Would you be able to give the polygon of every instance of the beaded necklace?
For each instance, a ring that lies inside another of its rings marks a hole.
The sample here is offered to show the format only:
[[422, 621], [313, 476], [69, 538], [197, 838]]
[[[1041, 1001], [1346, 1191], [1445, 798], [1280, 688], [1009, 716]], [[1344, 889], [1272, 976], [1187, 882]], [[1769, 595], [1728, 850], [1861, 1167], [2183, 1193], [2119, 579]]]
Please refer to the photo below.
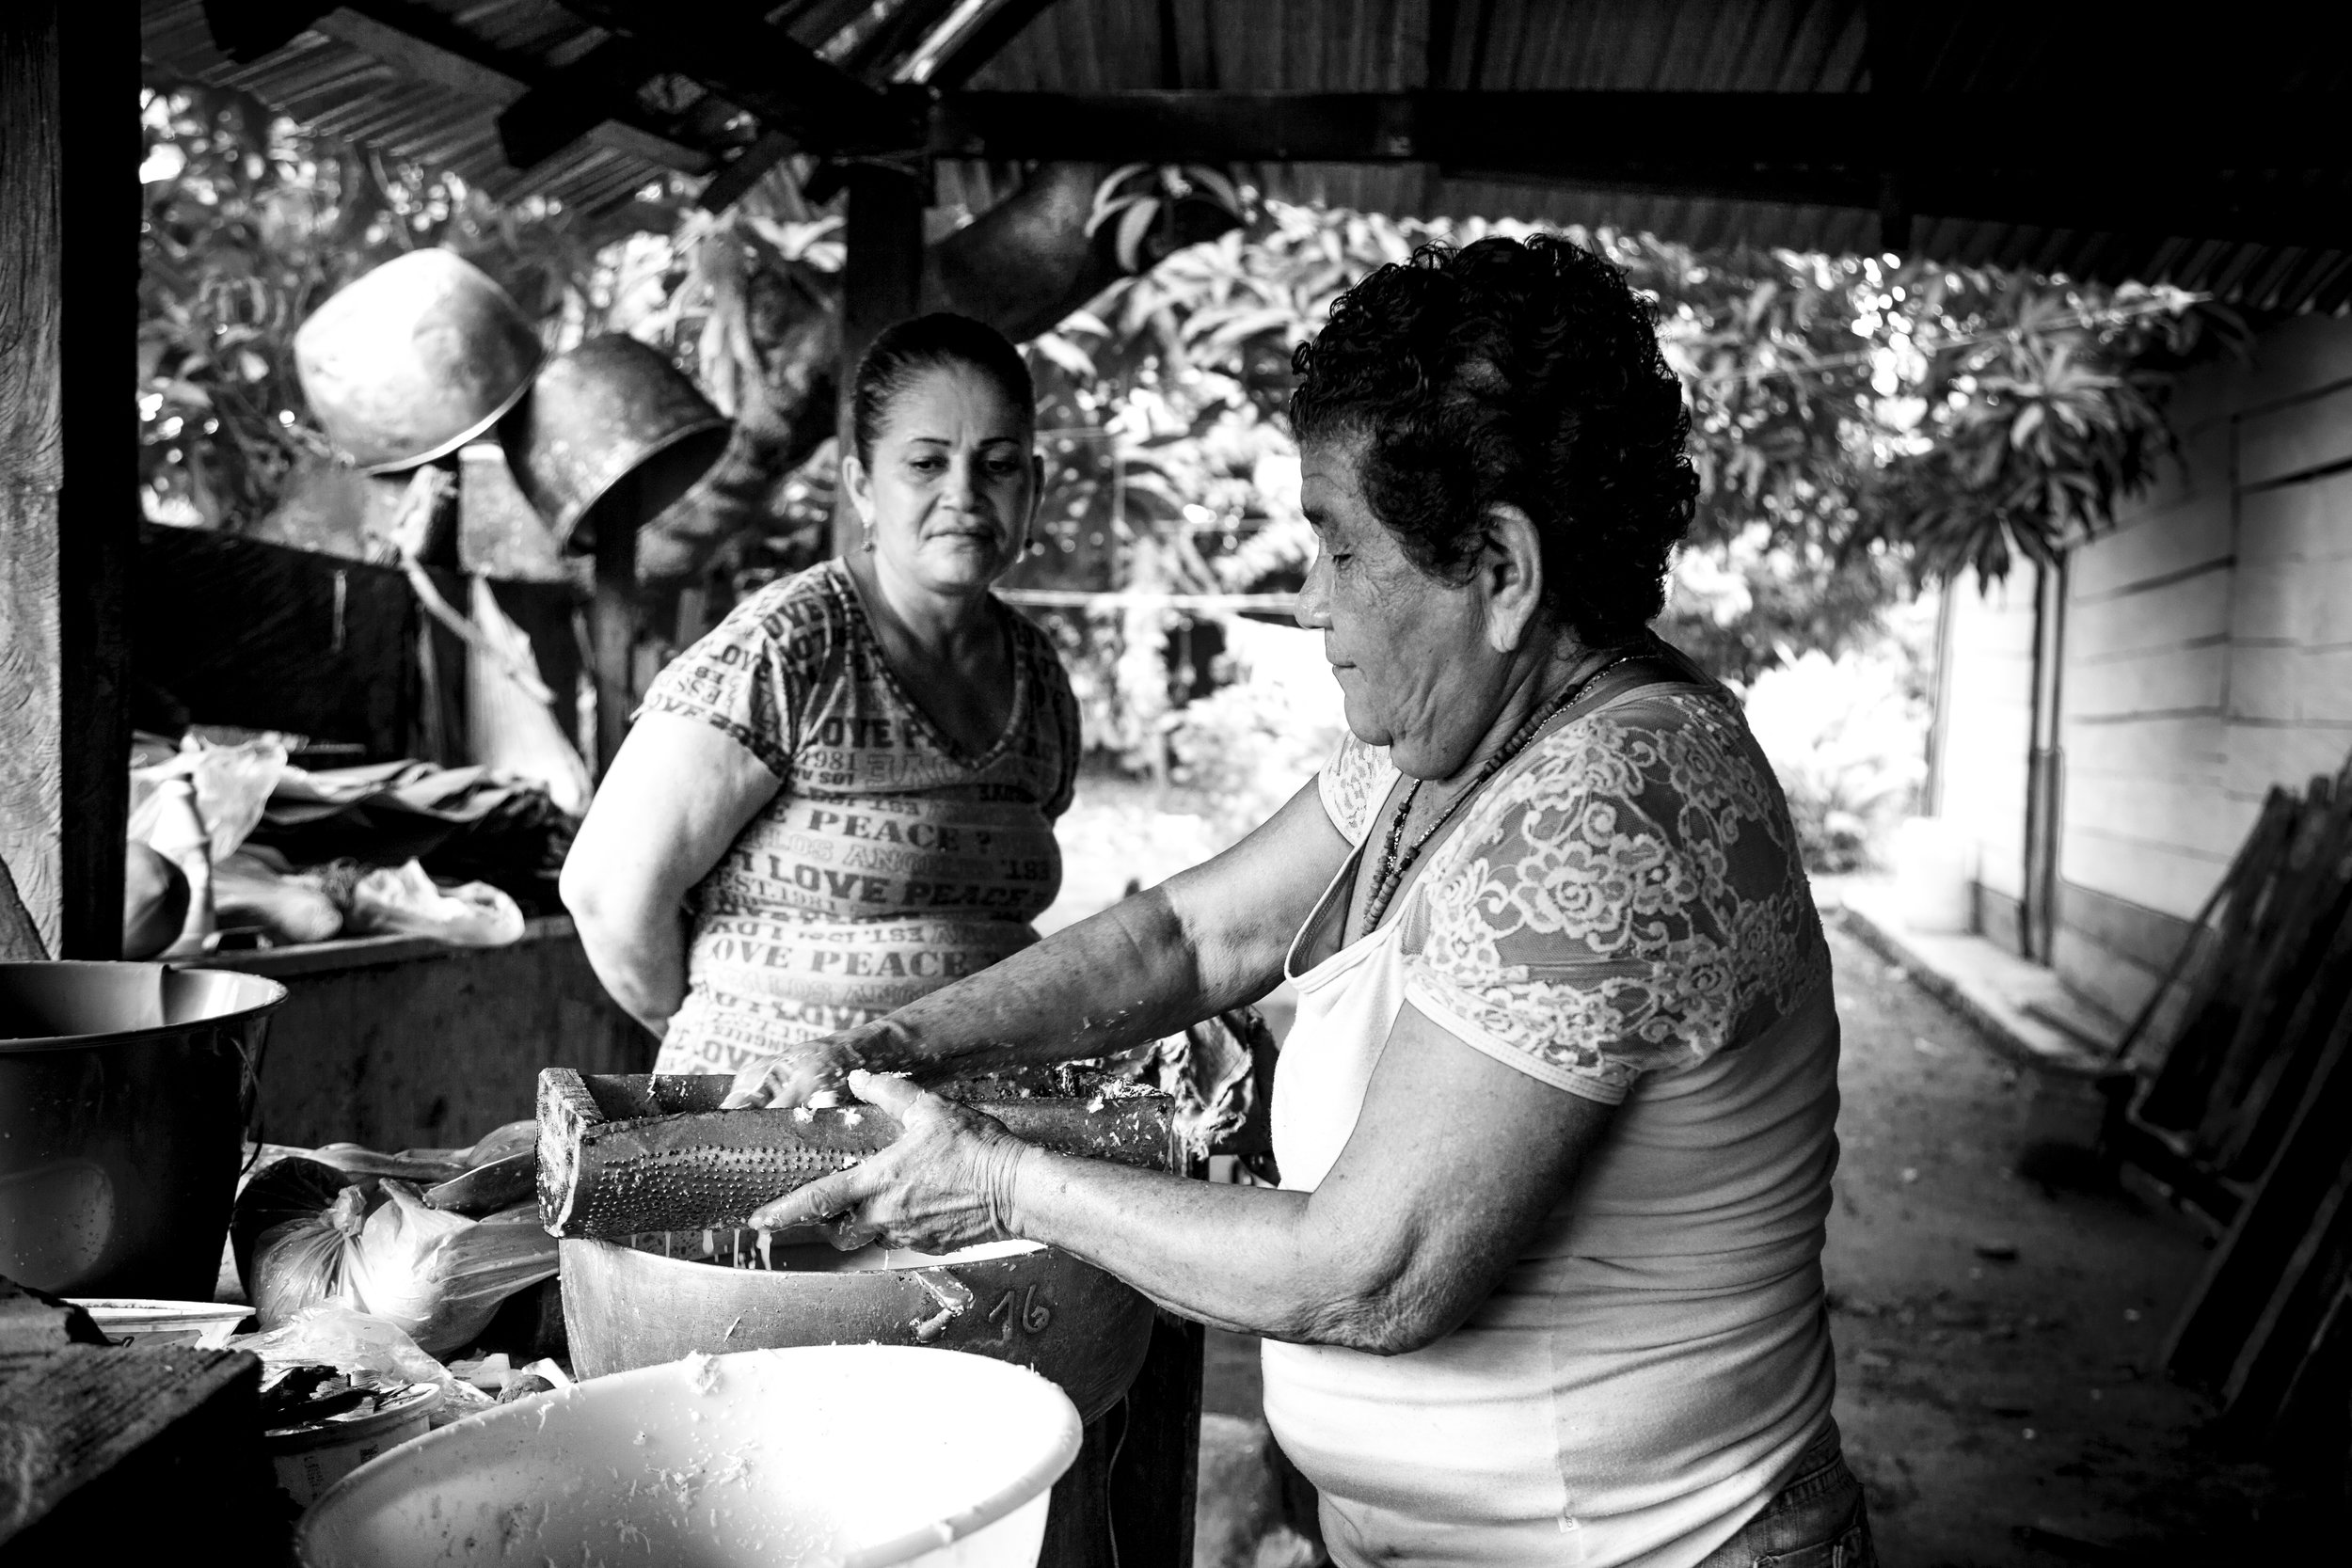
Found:
[[1482, 766], [1469, 784], [1457, 794], [1400, 857], [1399, 845], [1422, 781], [1414, 780], [1391, 824], [1384, 845], [1374, 890], [1367, 904], [1362, 932], [1376, 928], [1400, 885], [1424, 847], [1461, 807], [1488, 780], [1536, 737], [1542, 728], [1607, 673], [1641, 656], [1643, 649], [1618, 655], [1566, 689], [1558, 698], [1514, 733]]

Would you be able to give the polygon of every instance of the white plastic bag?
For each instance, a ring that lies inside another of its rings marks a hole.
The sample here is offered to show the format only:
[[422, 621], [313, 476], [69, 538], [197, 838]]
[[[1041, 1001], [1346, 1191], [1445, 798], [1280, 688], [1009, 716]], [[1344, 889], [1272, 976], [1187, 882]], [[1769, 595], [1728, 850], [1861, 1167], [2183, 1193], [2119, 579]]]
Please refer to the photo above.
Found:
[[276, 1329], [230, 1338], [226, 1348], [249, 1352], [259, 1356], [271, 1375], [298, 1365], [326, 1364], [343, 1373], [393, 1374], [412, 1383], [432, 1383], [441, 1387], [442, 1400], [432, 1420], [435, 1427], [492, 1405], [491, 1397], [452, 1372], [394, 1323], [340, 1304], [323, 1303], [308, 1307]]
[[434, 1355], [449, 1354], [478, 1338], [506, 1298], [554, 1275], [558, 1266], [557, 1243], [541, 1228], [535, 1198], [478, 1220], [425, 1206], [412, 1184], [389, 1178], [343, 1187], [322, 1209], [273, 1225], [253, 1241], [247, 1290], [264, 1330], [276, 1330], [323, 1303], [367, 1313], [396, 1326]]
[[470, 882], [450, 890], [439, 889], [419, 863], [412, 860], [396, 870], [379, 869], [368, 873], [355, 885], [347, 929], [354, 933], [388, 933], [428, 936], [455, 945], [494, 946], [518, 942], [524, 932], [525, 919], [510, 895], [487, 883]]
[[428, 1351], [439, 1355], [456, 1350], [479, 1337], [506, 1297], [555, 1275], [558, 1265], [557, 1243], [540, 1227], [536, 1199], [476, 1221], [426, 1206], [410, 1184], [387, 1178], [382, 1183], [387, 1201], [372, 1212], [345, 1259], [346, 1290], [367, 1312], [398, 1324]]
[[548, 692], [541, 678], [529, 637], [500, 608], [485, 575], [471, 577], [469, 610], [479, 636], [469, 654], [469, 740], [473, 760], [493, 768], [544, 783], [557, 807], [576, 818], [585, 814], [593, 790], [586, 766], [550, 712]]
[[364, 1227], [369, 1194], [363, 1185], [343, 1186], [324, 1211], [279, 1223], [262, 1232], [254, 1243], [247, 1291], [264, 1331], [290, 1323], [314, 1305], [329, 1303], [356, 1308], [360, 1305], [352, 1292], [348, 1262]]

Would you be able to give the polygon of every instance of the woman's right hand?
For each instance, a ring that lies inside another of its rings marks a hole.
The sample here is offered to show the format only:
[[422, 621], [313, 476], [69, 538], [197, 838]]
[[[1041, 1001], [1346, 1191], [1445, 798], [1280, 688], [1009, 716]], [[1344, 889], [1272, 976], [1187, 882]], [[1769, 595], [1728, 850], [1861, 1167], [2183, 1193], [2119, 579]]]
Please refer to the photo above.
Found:
[[849, 1034], [837, 1034], [786, 1045], [773, 1054], [757, 1059], [738, 1072], [722, 1108], [827, 1106], [843, 1102], [848, 1097], [848, 1073], [866, 1065]]

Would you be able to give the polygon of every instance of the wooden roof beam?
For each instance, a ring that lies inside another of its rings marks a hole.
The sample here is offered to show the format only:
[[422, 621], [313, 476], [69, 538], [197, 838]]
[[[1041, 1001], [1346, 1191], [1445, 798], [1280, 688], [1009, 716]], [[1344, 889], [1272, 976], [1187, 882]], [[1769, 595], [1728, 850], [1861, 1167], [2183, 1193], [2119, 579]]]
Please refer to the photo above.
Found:
[[[1690, 198], [1835, 206], [1886, 214], [1890, 173], [1898, 177], [1902, 209], [1918, 214], [2045, 227], [2352, 248], [2352, 202], [2343, 198], [2352, 162], [2336, 153], [2330, 105], [2276, 99], [2224, 127], [2200, 119], [2159, 127], [2114, 103], [2024, 103], [1989, 96], [1915, 94], [1919, 123], [1969, 124], [1970, 134], [1938, 141], [1888, 135], [1885, 103], [1874, 95], [1579, 91], [1329, 93], [1135, 91], [1104, 94], [953, 93], [944, 95], [934, 119], [933, 154], [1011, 159], [1174, 162], [1429, 163], [1473, 177]], [[2128, 145], [2113, 133], [2120, 122], [2134, 126]]]
[[585, 55], [538, 82], [506, 106], [498, 118], [498, 129], [505, 160], [517, 170], [532, 170], [636, 105], [635, 88], [652, 73], [634, 40], [612, 37], [594, 46]]
[[[910, 87], [958, 87], [1056, 0], [961, 0], [926, 36], [895, 71], [893, 80]], [[798, 141], [780, 132], [767, 131], [725, 164], [705, 186], [698, 202], [707, 212], [724, 212], [775, 165], [800, 149]]]
[[[1410, 90], [1388, 92], [1144, 90], [1089, 93], [964, 91], [943, 94], [930, 149], [937, 155], [1113, 161], [1549, 163], [1561, 160], [1878, 166], [1877, 150], [1891, 137], [1886, 103], [1870, 93]], [[2344, 168], [2338, 146], [2342, 107], [2323, 101], [2274, 98], [2226, 117], [2147, 117], [2144, 104], [2089, 96], [2069, 101], [1922, 91], [1907, 100], [1918, 124], [1966, 125], [1966, 135], [1902, 138], [1905, 167], [2030, 166], [2103, 173], [2115, 163], [2144, 169]]]
[[[346, 0], [339, 5], [318, 0], [279, 0], [277, 4], [250, 5], [230, 0], [206, 0], [204, 10], [217, 47], [232, 59], [248, 63], [284, 46], [304, 30], [313, 30], [367, 55], [401, 75], [494, 105], [510, 105], [532, 95], [537, 64], [503, 55], [467, 34], [439, 12], [405, 0]], [[605, 103], [596, 119], [530, 160], [508, 159], [525, 170], [585, 135], [607, 148], [687, 173], [707, 173], [717, 162], [712, 150], [680, 139], [675, 128], [656, 122], [631, 99]]]
[[630, 38], [648, 61], [693, 79], [760, 119], [764, 132], [784, 134], [808, 149], [849, 153], [919, 150], [924, 140], [917, 114], [820, 57], [782, 28], [769, 24], [759, 5], [739, 0], [705, 0], [685, 25], [675, 5], [662, 0], [562, 0], [567, 10]]

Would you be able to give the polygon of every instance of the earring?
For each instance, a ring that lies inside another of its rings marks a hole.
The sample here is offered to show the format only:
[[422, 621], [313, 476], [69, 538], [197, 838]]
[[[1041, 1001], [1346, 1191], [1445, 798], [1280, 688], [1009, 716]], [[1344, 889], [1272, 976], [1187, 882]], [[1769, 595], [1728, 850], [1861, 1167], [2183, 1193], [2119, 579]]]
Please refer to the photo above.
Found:
[[866, 553], [872, 554], [876, 549], [874, 526], [870, 519], [865, 522], [863, 548]]

